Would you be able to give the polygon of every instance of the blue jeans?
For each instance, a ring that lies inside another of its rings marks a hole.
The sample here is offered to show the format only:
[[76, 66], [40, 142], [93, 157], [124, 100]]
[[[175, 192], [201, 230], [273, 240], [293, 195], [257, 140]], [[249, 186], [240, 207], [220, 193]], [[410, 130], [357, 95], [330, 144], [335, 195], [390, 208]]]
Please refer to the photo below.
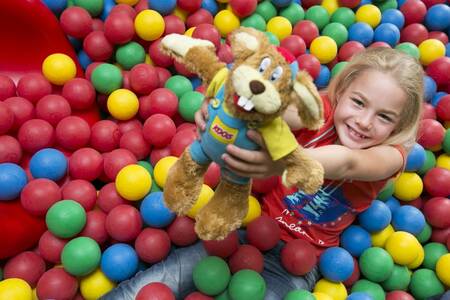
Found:
[[[195, 244], [187, 247], [174, 249], [165, 260], [153, 265], [146, 270], [138, 272], [133, 278], [122, 282], [114, 289], [99, 299], [106, 300], [134, 300], [136, 295], [142, 287], [152, 282], [161, 282], [167, 285], [174, 293], [177, 299], [182, 299], [192, 292], [196, 290], [192, 277], [192, 273], [195, 266], [199, 261], [208, 255], [200, 241]], [[280, 252], [285, 243], [279, 242], [277, 246], [270, 250], [264, 253], [264, 269], [261, 274], [266, 283], [266, 293], [265, 300], [281, 300], [290, 291], [296, 289], [303, 289], [311, 291], [320, 277], [317, 265], [312, 271], [303, 276], [294, 276], [287, 272], [282, 266], [280, 260]], [[244, 233], [239, 231], [240, 235], [241, 243], [244, 243]]]

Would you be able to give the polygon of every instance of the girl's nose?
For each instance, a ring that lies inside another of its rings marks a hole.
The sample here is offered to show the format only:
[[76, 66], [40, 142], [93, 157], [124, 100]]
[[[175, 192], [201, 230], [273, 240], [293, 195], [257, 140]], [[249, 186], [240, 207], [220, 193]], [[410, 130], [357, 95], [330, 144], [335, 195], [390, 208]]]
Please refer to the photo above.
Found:
[[372, 128], [372, 118], [369, 114], [365, 114], [356, 119], [356, 121], [357, 125], [364, 129], [368, 130]]

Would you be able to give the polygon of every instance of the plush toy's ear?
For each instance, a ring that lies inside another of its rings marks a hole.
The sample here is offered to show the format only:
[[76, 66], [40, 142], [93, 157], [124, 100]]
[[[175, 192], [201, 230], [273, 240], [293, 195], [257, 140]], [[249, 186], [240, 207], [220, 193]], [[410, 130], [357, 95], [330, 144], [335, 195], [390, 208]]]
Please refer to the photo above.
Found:
[[301, 119], [302, 124], [307, 128], [311, 130], [315, 130], [320, 128], [323, 123], [323, 106], [321, 98], [313, 81], [309, 74], [305, 71], [300, 71], [297, 75], [294, 82], [292, 94], [291, 93], [292, 102], [297, 106], [299, 115]]
[[255, 29], [245, 27], [241, 27], [230, 34], [230, 42], [232, 51], [235, 58], [240, 59], [244, 59], [249, 56], [253, 54], [265, 46], [269, 44], [267, 36], [263, 33]]

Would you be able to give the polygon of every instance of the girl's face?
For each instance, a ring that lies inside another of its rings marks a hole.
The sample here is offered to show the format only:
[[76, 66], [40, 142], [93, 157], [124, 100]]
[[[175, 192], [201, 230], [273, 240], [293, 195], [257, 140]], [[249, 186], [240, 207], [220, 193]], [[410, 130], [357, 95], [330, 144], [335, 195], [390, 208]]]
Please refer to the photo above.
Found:
[[399, 122], [401, 113], [406, 102], [406, 95], [391, 76], [374, 70], [370, 70], [364, 72], [353, 81], [339, 98], [337, 102], [334, 114], [334, 123], [338, 137], [338, 142], [347, 147], [353, 149], [362, 149], [381, 144], [389, 137]]

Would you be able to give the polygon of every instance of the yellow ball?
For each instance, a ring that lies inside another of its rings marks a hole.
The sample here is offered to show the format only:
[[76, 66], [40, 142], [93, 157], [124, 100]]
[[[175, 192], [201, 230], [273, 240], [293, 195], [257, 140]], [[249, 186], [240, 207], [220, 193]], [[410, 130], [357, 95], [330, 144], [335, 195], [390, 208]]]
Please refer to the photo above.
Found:
[[39, 300], [39, 298], [38, 298], [36, 289], [35, 287], [32, 291], [32, 300]]
[[391, 255], [395, 263], [402, 265], [408, 265], [414, 262], [419, 254], [419, 243], [415, 237], [411, 233], [401, 231], [397, 231], [392, 234], [387, 240], [385, 246], [386, 251]]
[[72, 79], [76, 76], [77, 69], [75, 63], [70, 56], [60, 53], [56, 53], [50, 55], [46, 57], [42, 65], [42, 72], [46, 79], [52, 83], [56, 85], [64, 85], [68, 81]]
[[227, 3], [230, 1], [228, 0], [217, 0], [217, 2], [222, 3]]
[[133, 6], [139, 2], [139, 0], [116, 0], [114, 1], [118, 4], [126, 4], [132, 6]]
[[372, 246], [375, 247], [379, 247], [383, 248], [385, 245], [387, 240], [395, 231], [393, 227], [390, 224], [382, 230], [371, 234]]
[[154, 64], [149, 55], [147, 53], [145, 56], [145, 59], [144, 63], [147, 64], [151, 65], [153, 66]]
[[394, 182], [394, 196], [400, 200], [407, 201], [411, 201], [419, 197], [423, 190], [423, 184], [422, 180], [418, 174], [410, 172], [403, 172]]
[[192, 35], [195, 29], [196, 29], [195, 25], [194, 27], [191, 27], [186, 30], [184, 34], [185, 35], [191, 37], [192, 37]]
[[80, 290], [83, 297], [87, 300], [95, 300], [99, 298], [114, 288], [116, 284], [106, 277], [103, 272], [99, 269], [98, 269], [91, 273], [87, 276], [82, 278], [80, 284]]
[[444, 168], [445, 169], [450, 170], [450, 155], [445, 153], [444, 153], [440, 155], [439, 155], [436, 161], [436, 167]]
[[312, 293], [315, 297], [316, 300], [335, 300], [332, 297], [324, 293], [319, 292], [316, 292]]
[[331, 38], [327, 36], [319, 36], [313, 40], [310, 46], [310, 50], [311, 54], [315, 56], [320, 62], [321, 64], [325, 64], [330, 62], [336, 57], [338, 48], [336, 42]]
[[424, 255], [425, 255], [423, 247], [419, 244], [417, 248], [418, 250], [418, 254], [415, 260], [411, 263], [407, 265], [408, 268], [412, 270], [417, 268], [422, 265], [422, 264], [424, 260]]
[[152, 181], [151, 176], [147, 170], [143, 167], [139, 165], [135, 164], [131, 164], [121, 169], [117, 175], [115, 182], [115, 186], [118, 193], [124, 198], [131, 201], [135, 201], [140, 200], [146, 196], [151, 189]]
[[11, 278], [0, 281], [0, 300], [32, 300], [32, 290], [29, 284], [25, 280], [17, 278]]
[[446, 286], [450, 286], [450, 253], [447, 253], [439, 258], [436, 264], [436, 273], [441, 282], [443, 282]]
[[330, 16], [339, 8], [339, 4], [337, 0], [323, 0], [321, 5], [326, 9]]
[[240, 26], [240, 21], [238, 17], [232, 12], [228, 10], [225, 9], [220, 11], [215, 15], [214, 20], [214, 25], [218, 30], [221, 35], [221, 36], [225, 38], [229, 33], [236, 29]]
[[435, 60], [439, 58], [444, 56], [446, 51], [445, 45], [439, 40], [435, 39], [428, 39], [420, 43], [418, 48], [420, 53], [420, 58], [419, 58], [421, 63], [426, 66], [428, 65]]
[[207, 185], [203, 184], [201, 190], [200, 194], [198, 198], [193, 206], [187, 213], [187, 215], [194, 220], [197, 214], [200, 210], [202, 208], [208, 203], [213, 196], [214, 195], [214, 191]]
[[249, 197], [249, 208], [247, 214], [243, 220], [242, 221], [242, 226], [246, 226], [252, 221], [261, 215], [261, 207], [259, 202], [256, 198], [251, 195]]
[[325, 294], [329, 296], [334, 300], [344, 300], [346, 299], [348, 295], [345, 287], [343, 283], [339, 282], [334, 282], [324, 279], [320, 279], [316, 284], [314, 288], [314, 292], [316, 293], [316, 292]]
[[134, 117], [138, 111], [139, 107], [139, 101], [136, 95], [131, 91], [127, 89], [117, 89], [110, 94], [107, 100], [107, 106], [108, 110], [113, 117], [118, 120], [128, 120]]
[[373, 28], [374, 28], [380, 23], [381, 19], [381, 13], [380, 9], [376, 6], [372, 4], [365, 4], [360, 7], [356, 12], [356, 21], [359, 22], [364, 22], [371, 26]]
[[273, 33], [280, 41], [287, 37], [291, 35], [292, 31], [292, 26], [290, 22], [287, 18], [281, 16], [277, 16], [270, 19], [267, 24], [267, 31]]
[[178, 159], [177, 157], [173, 156], [168, 156], [159, 160], [155, 165], [153, 175], [158, 186], [162, 188], [164, 188], [165, 184], [168, 174], [169, 170], [175, 163]]
[[165, 23], [163, 18], [158, 12], [154, 10], [147, 9], [140, 12], [136, 17], [134, 21], [135, 31], [139, 37], [146, 41], [152, 41], [157, 39], [163, 35], [165, 28]]
[[177, 6], [173, 12], [174, 15], [178, 17], [184, 22], [185, 22], [189, 13], [189, 12], [186, 11], [182, 9]]

